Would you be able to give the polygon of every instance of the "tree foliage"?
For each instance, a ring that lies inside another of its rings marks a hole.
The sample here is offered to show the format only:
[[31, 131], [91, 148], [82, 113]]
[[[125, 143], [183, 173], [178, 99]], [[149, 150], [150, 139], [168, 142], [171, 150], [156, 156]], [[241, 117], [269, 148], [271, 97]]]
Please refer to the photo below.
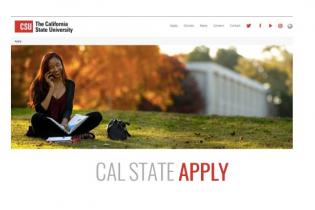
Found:
[[231, 48], [226, 49], [222, 48], [217, 50], [215, 60], [214, 58], [214, 62], [215, 62], [232, 70], [235, 70], [235, 66], [237, 65], [239, 58], [243, 57], [242, 56], [238, 54], [236, 48], [231, 47]]
[[234, 68], [241, 74], [256, 80], [264, 84], [269, 87], [270, 95], [270, 102], [276, 106], [277, 110], [279, 116], [285, 116], [292, 117], [293, 92], [292, 87], [292, 72], [293, 58], [292, 54], [285, 49], [279, 46], [269, 46], [265, 48], [264, 47], [263, 52], [264, 58], [260, 60], [252, 59], [240, 58], [236, 67]]
[[195, 47], [193, 51], [188, 54], [187, 59], [188, 62], [199, 61], [210, 61], [212, 60], [210, 56], [210, 49], [208, 47], [201, 45], [203, 46], [199, 46]]
[[161, 54], [158, 46], [153, 45], [151, 46], [12, 46], [11, 79], [12, 98], [11, 102], [13, 107], [18, 106], [26, 106], [28, 89], [38, 70], [42, 56], [49, 51], [54, 51], [60, 55], [63, 59], [68, 78], [74, 80], [76, 84], [76, 89], [74, 105], [78, 108], [91, 108], [110, 109], [135, 110], [143, 98], [163, 110], [167, 110], [168, 106], [172, 105], [174, 95], [182, 94], [181, 81], [184, 77], [184, 73], [179, 65], [183, 65], [174, 58]]

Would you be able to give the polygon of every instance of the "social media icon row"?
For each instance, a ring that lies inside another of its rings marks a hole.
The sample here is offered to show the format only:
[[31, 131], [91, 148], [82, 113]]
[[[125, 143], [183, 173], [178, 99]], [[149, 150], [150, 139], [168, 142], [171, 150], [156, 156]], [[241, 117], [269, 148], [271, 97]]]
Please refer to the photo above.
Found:
[[[282, 23], [274, 24], [270, 23], [266, 24], [259, 23], [258, 26], [260, 28], [273, 28], [275, 27], [281, 29], [285, 27], [286, 26]], [[251, 23], [246, 23], [246, 28], [251, 28], [257, 26]], [[288, 29], [292, 29], [293, 28], [293, 24], [290, 23], [286, 25]]]

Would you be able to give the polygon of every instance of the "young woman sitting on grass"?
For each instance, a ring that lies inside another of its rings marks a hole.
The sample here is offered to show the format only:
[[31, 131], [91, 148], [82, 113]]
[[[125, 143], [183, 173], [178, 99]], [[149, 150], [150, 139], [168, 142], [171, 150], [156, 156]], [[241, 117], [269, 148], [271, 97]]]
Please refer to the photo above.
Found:
[[[27, 133], [28, 136], [40, 137], [43, 138], [59, 136], [69, 136], [66, 132], [61, 129], [53, 122], [46, 117], [51, 117], [67, 129], [70, 118], [72, 113], [75, 88], [75, 83], [67, 78], [62, 58], [58, 54], [51, 52], [43, 56], [40, 67], [36, 77], [32, 83], [29, 92], [29, 105], [35, 108], [36, 113], [32, 117], [31, 122], [32, 126]], [[86, 114], [89, 117], [70, 135], [75, 136], [81, 139], [94, 139], [95, 136], [90, 131], [99, 125], [102, 120], [102, 115], [98, 112], [93, 112]]]

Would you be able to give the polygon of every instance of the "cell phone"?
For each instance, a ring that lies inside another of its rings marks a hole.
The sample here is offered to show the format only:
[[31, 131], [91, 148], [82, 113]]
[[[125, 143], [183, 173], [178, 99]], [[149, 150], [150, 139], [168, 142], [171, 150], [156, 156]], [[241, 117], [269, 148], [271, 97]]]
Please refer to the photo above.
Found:
[[49, 78], [52, 82], [56, 79], [55, 78], [54, 76], [49, 76]]
[[55, 79], [55, 77], [51, 72], [51, 75], [48, 77], [53, 80]]

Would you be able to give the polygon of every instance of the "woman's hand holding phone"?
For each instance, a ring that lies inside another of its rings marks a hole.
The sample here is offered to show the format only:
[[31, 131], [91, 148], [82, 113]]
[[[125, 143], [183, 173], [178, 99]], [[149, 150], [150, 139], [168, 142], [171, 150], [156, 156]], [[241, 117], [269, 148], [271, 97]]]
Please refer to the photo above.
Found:
[[54, 88], [54, 84], [53, 80], [54, 82], [54, 77], [52, 73], [52, 72], [49, 71], [45, 73], [45, 79], [48, 84], [50, 88]]

